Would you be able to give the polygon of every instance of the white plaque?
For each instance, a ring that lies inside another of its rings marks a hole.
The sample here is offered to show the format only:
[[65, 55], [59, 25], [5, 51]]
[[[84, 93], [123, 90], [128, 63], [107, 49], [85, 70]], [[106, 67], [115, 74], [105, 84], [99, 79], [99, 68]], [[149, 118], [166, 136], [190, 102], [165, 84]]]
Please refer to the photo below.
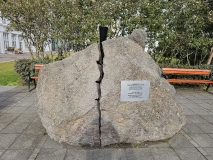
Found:
[[141, 101], [148, 100], [149, 96], [150, 81], [146, 80], [141, 80], [143, 81], [121, 81], [121, 95], [120, 100], [123, 101]]

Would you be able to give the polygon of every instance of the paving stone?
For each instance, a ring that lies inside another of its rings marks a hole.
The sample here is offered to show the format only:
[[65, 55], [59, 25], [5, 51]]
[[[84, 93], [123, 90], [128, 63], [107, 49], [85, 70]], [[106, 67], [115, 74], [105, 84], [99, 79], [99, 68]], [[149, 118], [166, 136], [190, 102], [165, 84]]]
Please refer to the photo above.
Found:
[[37, 160], [63, 160], [65, 156], [66, 152], [66, 149], [41, 149], [41, 150], [38, 155], [36, 159]]
[[12, 105], [12, 104], [16, 102], [17, 101], [12, 102], [14, 101], [1, 101], [0, 106], [1, 107], [8, 107]]
[[35, 123], [42, 123], [40, 117], [38, 116], [32, 121]]
[[26, 110], [25, 110], [23, 114], [27, 114], [36, 113], [37, 115], [37, 111], [35, 107], [31, 107], [29, 108]]
[[139, 148], [137, 149], [129, 148], [125, 150], [127, 160], [138, 160], [136, 159], [140, 160], [138, 159], [143, 160], [154, 160], [154, 158], [151, 152], [151, 149], [145, 148]]
[[180, 99], [176, 100], [178, 103], [182, 103], [183, 104], [187, 103], [191, 103], [190, 100], [186, 99], [182, 98], [184, 99]]
[[186, 117], [186, 124], [188, 124], [193, 123], [188, 119]]
[[[212, 94], [208, 94], [204, 96], [208, 99], [213, 99], [212, 96]], [[211, 93], [213, 93], [212, 91]]]
[[17, 92], [5, 92], [3, 93], [4, 92], [0, 93], [0, 96], [3, 97], [8, 97], [8, 98], [13, 96], [17, 94]]
[[0, 159], [1, 160], [28, 160], [28, 159], [32, 152], [32, 150], [7, 150], [2, 156]]
[[20, 86], [18, 87], [12, 88], [12, 89], [8, 91], [10, 92], [28, 92], [28, 88], [25, 86]]
[[206, 124], [199, 123], [201, 124], [195, 124], [202, 129], [205, 133], [210, 134], [208, 133], [213, 133], [213, 125], [209, 123], [204, 123]]
[[35, 102], [35, 97], [24, 97], [26, 98], [22, 101], [25, 102]]
[[42, 124], [39, 122], [37, 122], [33, 123], [35, 122], [31, 123], [24, 131], [23, 134], [33, 134], [31, 135], [35, 134], [34, 135], [42, 134], [46, 133], [46, 131]]
[[208, 123], [206, 120], [197, 115], [185, 115], [187, 116], [185, 117], [193, 123]]
[[7, 126], [2, 130], [1, 131], [0, 133], [22, 133], [24, 130], [29, 124], [27, 123], [12, 123]]
[[0, 134], [0, 149], [2, 150], [3, 149], [7, 149], [14, 141], [17, 137], [18, 136], [20, 135], [16, 134]]
[[25, 107], [25, 106], [28, 107], [34, 104], [34, 102], [25, 102], [21, 101], [19, 102], [14, 106]]
[[152, 144], [149, 144], [148, 147], [151, 148], [165, 148], [169, 147], [169, 144], [165, 142], [152, 142]]
[[204, 157], [208, 160], [213, 160], [213, 158], [210, 156], [206, 156]]
[[211, 110], [212, 109], [213, 111], [213, 105], [211, 104], [205, 103], [201, 103], [203, 104], [199, 104], [200, 106], [206, 109], [210, 109]]
[[213, 147], [211, 148], [203, 148], [208, 154], [210, 156], [213, 158]]
[[197, 99], [197, 98], [191, 95], [189, 94], [191, 93], [186, 93], [188, 94], [182, 94], [183, 97], [189, 99], [190, 100]]
[[93, 155], [91, 157], [91, 159], [100, 160], [119, 160], [117, 159], [123, 160], [127, 160], [126, 157], [126, 155], [123, 149], [98, 149], [89, 151], [91, 153], [86, 152], [89, 153], [86, 155], [91, 155], [89, 154]]
[[11, 97], [6, 100], [6, 101], [11, 102], [17, 102], [21, 100], [22, 99], [24, 98], [22, 97], [16, 96], [17, 94], [16, 95]]
[[194, 146], [181, 134], [177, 134], [175, 135], [169, 140], [169, 144], [174, 148], [193, 148]]
[[0, 116], [0, 122], [5, 122], [6, 124], [6, 122], [10, 123], [20, 115], [21, 114], [3, 114], [1, 115]]
[[179, 132], [175, 134], [181, 134], [185, 133], [182, 129], [182, 128], [178, 131]]
[[17, 113], [15, 114], [20, 113], [21, 113], [25, 111], [27, 108], [25, 107], [11, 107], [10, 109], [5, 112], [6, 113], [11, 114], [15, 113], [13, 114]]
[[204, 147], [213, 147], [213, 138], [206, 134], [191, 134], [189, 135], [199, 146]]
[[204, 131], [196, 125], [192, 123], [193, 124], [187, 124], [181, 128], [188, 134], [189, 133], [204, 133]]
[[200, 147], [196, 147], [196, 148], [202, 155], [207, 156], [208, 156], [208, 154], [204, 149]]
[[195, 109], [200, 109], [200, 106], [197, 104], [192, 103], [188, 104], [183, 104], [185, 107], [191, 110], [192, 108], [192, 110]]
[[[94, 150], [67, 150], [67, 152], [65, 160], [97, 160], [131, 160], [133, 158], [137, 159], [138, 158], [134, 156], [132, 151], [132, 155], [128, 156], [131, 158], [129, 159], [127, 159], [126, 156], [126, 155], [123, 149], [96, 149]], [[130, 152], [130, 151], [131, 150], [127, 151]], [[140, 154], [143, 155], [143, 153]], [[149, 154], [150, 156], [152, 155], [150, 154]]]
[[212, 105], [213, 103], [213, 99], [207, 99], [202, 101], [204, 101], [204, 102], [209, 104]]
[[92, 152], [89, 150], [80, 150], [72, 149], [68, 149], [66, 155], [65, 160], [91, 160], [89, 159], [94, 160], [92, 159], [93, 157]]
[[201, 115], [201, 117], [210, 123], [213, 124], [213, 116], [211, 115]]
[[0, 94], [2, 92], [6, 92], [14, 88], [16, 88], [16, 86], [1, 86]]
[[185, 115], [196, 115], [194, 112], [187, 108], [183, 108]]
[[10, 97], [2, 96], [0, 97], [0, 101], [2, 101], [8, 99]]
[[0, 123], [0, 131], [8, 125], [10, 123]]
[[206, 158], [195, 148], [176, 148], [175, 151], [177, 154], [181, 159], [182, 160], [206, 160]]
[[27, 95], [31, 94], [28, 92], [24, 93], [18, 93], [12, 97], [17, 97], [15, 96], [20, 97], [27, 97]]
[[34, 149], [38, 143], [41, 138], [41, 135], [20, 135], [10, 147], [10, 149]]
[[198, 94], [193, 94], [193, 98], [194, 96], [195, 98], [203, 100], [204, 99], [209, 99], [204, 95], [206, 94], [203, 94], [202, 92]]
[[13, 122], [16, 123], [32, 123], [35, 118], [37, 115], [38, 114], [21, 114], [20, 116], [16, 118]]
[[4, 150], [0, 150], [0, 156], [6, 151]]
[[154, 158], [154, 160], [180, 160], [180, 159], [177, 155], [173, 149], [167, 148], [154, 148], [151, 150]]
[[31, 99], [35, 100], [35, 94], [32, 94], [26, 97], [27, 99]]
[[207, 111], [206, 111], [203, 109], [193, 109], [193, 112], [197, 114], [198, 115], [211, 115], [211, 113]]
[[200, 104], [205, 103], [205, 101], [200, 99], [196, 97], [195, 96], [196, 99], [191, 100], [194, 102], [192, 103]]
[[60, 149], [64, 148], [63, 144], [59, 144], [61, 143], [55, 141], [49, 137], [48, 137], [45, 143], [44, 144], [43, 148], [51, 148]]
[[213, 138], [213, 134], [208, 134], [209, 136]]
[[[0, 113], [3, 112], [5, 112], [3, 111], [7, 109], [7, 106], [0, 106]], [[0, 102], [1, 102], [1, 101], [0, 100]]]

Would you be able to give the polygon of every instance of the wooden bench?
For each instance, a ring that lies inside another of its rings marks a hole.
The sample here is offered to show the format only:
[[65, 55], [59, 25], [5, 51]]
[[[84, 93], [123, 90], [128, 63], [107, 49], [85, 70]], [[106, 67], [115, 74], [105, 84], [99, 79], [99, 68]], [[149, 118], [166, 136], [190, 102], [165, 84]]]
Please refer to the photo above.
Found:
[[23, 54], [23, 52], [21, 48], [15, 48], [14, 51], [15, 54]]
[[[45, 65], [43, 64], [33, 64], [33, 68], [32, 72], [33, 70], [32, 76], [30, 72], [27, 73], [28, 88], [28, 90], [29, 92], [34, 89], [36, 88], [36, 81], [38, 78], [38, 71]], [[30, 89], [30, 84], [32, 80], [34, 83], [34, 88]]]
[[10, 52], [14, 52], [14, 49], [16, 48], [12, 47], [7, 47], [7, 51]]
[[[213, 71], [208, 69], [191, 69], [175, 68], [162, 68], [162, 72], [164, 77], [166, 78], [169, 83], [180, 83], [197, 84], [208, 84], [206, 91], [208, 90], [211, 84], [213, 84]], [[167, 78], [167, 75], [203, 75], [207, 77], [204, 79], [192, 79], [182, 78], [184, 79], [178, 78]]]

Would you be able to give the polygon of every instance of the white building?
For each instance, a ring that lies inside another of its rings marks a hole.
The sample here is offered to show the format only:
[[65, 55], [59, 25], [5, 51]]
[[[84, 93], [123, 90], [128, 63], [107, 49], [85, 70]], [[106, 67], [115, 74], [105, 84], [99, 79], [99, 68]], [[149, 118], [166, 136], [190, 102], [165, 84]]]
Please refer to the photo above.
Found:
[[[8, 52], [7, 49], [8, 47], [21, 48], [24, 53], [30, 52], [29, 51], [27, 45], [25, 44], [23, 39], [21, 37], [21, 32], [14, 31], [10, 32], [7, 32], [6, 30], [6, 26], [10, 23], [5, 18], [1, 18], [0, 16], [0, 54], [6, 54], [4, 53], [13, 54], [13, 52]], [[34, 52], [36, 51], [35, 47], [32, 46], [32, 51]], [[49, 51], [50, 50], [48, 46], [47, 48], [46, 46], [45, 51]]]

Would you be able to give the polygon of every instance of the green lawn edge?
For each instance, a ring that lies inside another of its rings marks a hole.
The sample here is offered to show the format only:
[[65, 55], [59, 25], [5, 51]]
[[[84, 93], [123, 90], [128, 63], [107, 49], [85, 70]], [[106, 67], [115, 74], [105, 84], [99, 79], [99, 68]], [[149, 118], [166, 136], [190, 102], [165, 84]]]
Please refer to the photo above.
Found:
[[21, 86], [20, 79], [21, 81], [20, 75], [17, 73], [16, 73], [14, 69], [15, 61], [11, 61], [7, 62], [1, 62], [0, 65], [0, 86]]

